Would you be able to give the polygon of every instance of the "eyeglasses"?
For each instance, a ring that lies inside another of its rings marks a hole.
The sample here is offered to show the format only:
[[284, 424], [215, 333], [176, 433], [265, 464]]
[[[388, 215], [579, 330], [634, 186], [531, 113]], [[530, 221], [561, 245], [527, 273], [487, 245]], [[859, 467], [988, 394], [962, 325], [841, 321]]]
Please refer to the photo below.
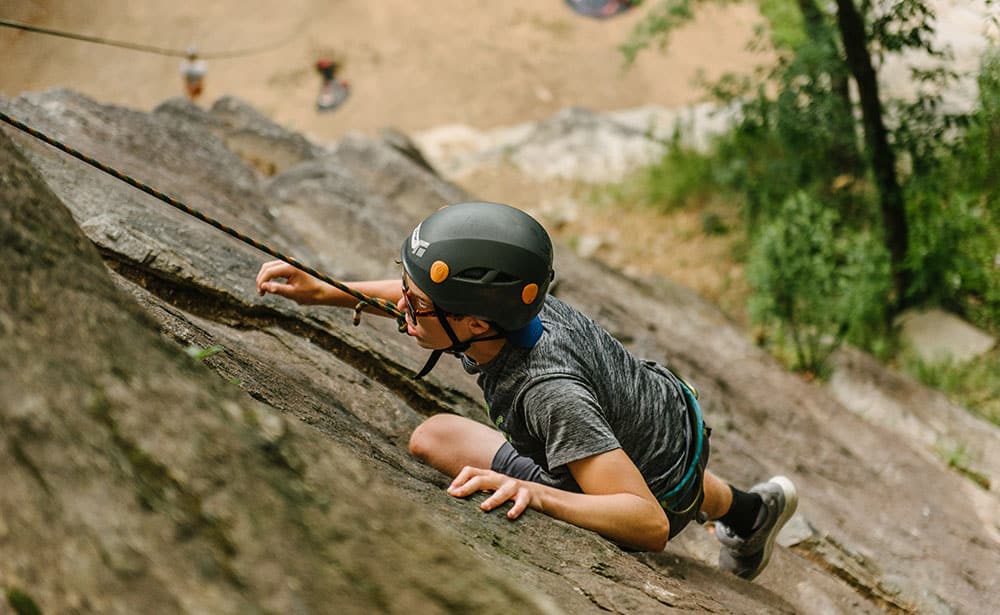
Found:
[[403, 296], [407, 314], [412, 322], [415, 324], [418, 317], [433, 315], [437, 313], [436, 308], [418, 309], [415, 308], [414, 303], [421, 303], [420, 299], [414, 296], [411, 299], [411, 294], [408, 283], [408, 277], [404, 271], [402, 274], [402, 282]]

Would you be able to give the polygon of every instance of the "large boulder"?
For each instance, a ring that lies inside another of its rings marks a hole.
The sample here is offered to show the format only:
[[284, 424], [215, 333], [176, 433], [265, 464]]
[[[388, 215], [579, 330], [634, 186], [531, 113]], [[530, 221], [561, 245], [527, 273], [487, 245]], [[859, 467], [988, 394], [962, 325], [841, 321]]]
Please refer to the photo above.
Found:
[[[23, 134], [6, 129], [0, 137], [0, 246], [6, 270], [0, 289], [0, 414], [5, 487], [0, 496], [0, 581], [10, 605], [34, 603], [45, 612], [364, 612], [506, 610], [517, 612], [769, 612], [988, 611], [1000, 598], [1000, 542], [984, 529], [980, 507], [998, 507], [995, 490], [970, 495], [970, 480], [893, 431], [848, 411], [824, 390], [785, 372], [710, 305], [670, 283], [640, 283], [559, 249], [559, 295], [595, 317], [639, 354], [671, 365], [698, 385], [713, 434], [713, 469], [736, 484], [747, 485], [781, 471], [801, 489], [800, 510], [766, 572], [752, 585], [715, 569], [717, 545], [708, 528], [691, 527], [659, 554], [629, 554], [589, 532], [532, 512], [515, 522], [444, 494], [446, 479], [406, 454], [408, 434], [425, 416], [441, 411], [485, 420], [480, 393], [455, 361], [445, 361], [424, 381], [411, 380], [425, 356], [389, 320], [368, 314], [356, 328], [349, 310], [304, 307], [254, 293], [253, 278], [265, 255]], [[419, 218], [466, 195], [390, 143], [353, 136], [327, 148], [299, 148], [300, 160], [289, 162], [290, 145], [271, 166], [260, 147], [249, 160], [227, 146], [227, 130], [246, 131], [248, 126], [195, 108], [146, 114], [97, 103], [69, 91], [55, 91], [0, 101], [1, 110], [337, 278], [395, 276], [401, 239]], [[287, 144], [302, 143], [278, 126], [253, 131]]]
[[459, 180], [477, 171], [510, 165], [526, 178], [533, 180], [568, 180], [598, 184], [620, 181], [637, 170], [658, 162], [667, 150], [667, 145], [676, 138], [681, 145], [700, 150], [708, 149], [711, 139], [733, 124], [738, 112], [737, 105], [725, 107], [710, 102], [674, 111], [651, 105], [629, 110], [598, 112], [580, 108], [568, 108], [544, 120], [483, 131], [464, 125], [452, 124], [428, 129], [417, 134], [415, 140], [432, 164], [450, 178]]

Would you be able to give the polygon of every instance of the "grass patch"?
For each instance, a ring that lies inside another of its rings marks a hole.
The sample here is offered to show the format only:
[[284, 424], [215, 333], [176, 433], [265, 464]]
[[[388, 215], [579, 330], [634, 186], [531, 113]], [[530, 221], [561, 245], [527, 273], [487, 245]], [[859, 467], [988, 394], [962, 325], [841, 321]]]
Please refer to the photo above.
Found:
[[941, 457], [948, 465], [968, 478], [985, 490], [989, 490], [991, 485], [990, 480], [988, 476], [971, 468], [971, 455], [966, 446], [960, 443], [958, 444], [946, 445], [939, 443], [937, 447], [938, 453]]
[[201, 361], [206, 358], [225, 350], [224, 346], [216, 345], [206, 348], [202, 348], [196, 345], [190, 345], [184, 349], [186, 353], [197, 361]]
[[952, 401], [965, 407], [974, 414], [1000, 427], [1000, 349], [995, 349], [968, 362], [958, 363], [950, 360], [937, 362], [927, 362], [911, 353], [904, 353], [900, 362], [902, 369], [920, 382], [943, 393]]
[[624, 207], [640, 211], [647, 210], [661, 214], [669, 214], [679, 210], [704, 208], [708, 206], [721, 207], [732, 201], [734, 196], [728, 188], [731, 170], [715, 151], [702, 152], [684, 144], [684, 128], [678, 125], [672, 138], [665, 143], [666, 149], [662, 157], [654, 163], [632, 173], [620, 182], [596, 187], [589, 191], [588, 199], [591, 203], [620, 209]]
[[41, 615], [42, 612], [33, 599], [25, 592], [16, 588], [12, 588], [7, 591], [7, 600], [9, 605], [17, 615]]

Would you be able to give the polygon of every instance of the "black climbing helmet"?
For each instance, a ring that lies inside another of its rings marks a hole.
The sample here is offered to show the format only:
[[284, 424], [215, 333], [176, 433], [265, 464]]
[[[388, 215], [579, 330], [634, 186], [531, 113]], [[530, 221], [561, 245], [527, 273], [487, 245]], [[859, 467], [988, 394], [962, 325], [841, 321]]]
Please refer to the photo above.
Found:
[[401, 252], [403, 266], [410, 279], [441, 309], [454, 314], [468, 315], [493, 322], [506, 332], [525, 327], [540, 312], [553, 275], [553, 253], [551, 241], [546, 231], [534, 218], [514, 207], [490, 202], [466, 202], [442, 208], [420, 223], [403, 243]]

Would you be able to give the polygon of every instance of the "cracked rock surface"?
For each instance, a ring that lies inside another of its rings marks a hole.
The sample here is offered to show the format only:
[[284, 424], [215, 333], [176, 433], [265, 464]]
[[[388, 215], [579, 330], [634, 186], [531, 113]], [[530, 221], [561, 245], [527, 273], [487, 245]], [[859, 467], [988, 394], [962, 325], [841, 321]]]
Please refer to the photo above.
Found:
[[[516, 523], [444, 494], [445, 478], [406, 454], [408, 434], [425, 416], [446, 411], [485, 421], [481, 394], [455, 361], [444, 360], [425, 382], [410, 379], [426, 356], [387, 320], [369, 314], [354, 328], [351, 311], [302, 306], [253, 292], [254, 274], [267, 256], [7, 126], [0, 135], [0, 374], [0, 466], [0, 583], [6, 602], [29, 601], [46, 613], [235, 613], [506, 612], [741, 613], [989, 612], [1000, 597], [1000, 544], [996, 537], [997, 488], [983, 489], [889, 425], [855, 414], [824, 389], [785, 372], [710, 305], [670, 283], [638, 283], [557, 247], [558, 294], [601, 322], [639, 355], [669, 364], [697, 384], [713, 434], [713, 470], [744, 487], [780, 472], [792, 478], [800, 492], [799, 513], [765, 573], [752, 584], [717, 571], [710, 527], [690, 527], [660, 554], [626, 553], [594, 534], [530, 511]], [[399, 243], [416, 221], [448, 202], [470, 197], [388, 142], [351, 136], [328, 148], [313, 145], [234, 100], [208, 112], [174, 102], [148, 114], [101, 104], [69, 91], [53, 91], [0, 101], [2, 111], [338, 279], [396, 276]], [[979, 430], [976, 437], [997, 442], [996, 430]]]

